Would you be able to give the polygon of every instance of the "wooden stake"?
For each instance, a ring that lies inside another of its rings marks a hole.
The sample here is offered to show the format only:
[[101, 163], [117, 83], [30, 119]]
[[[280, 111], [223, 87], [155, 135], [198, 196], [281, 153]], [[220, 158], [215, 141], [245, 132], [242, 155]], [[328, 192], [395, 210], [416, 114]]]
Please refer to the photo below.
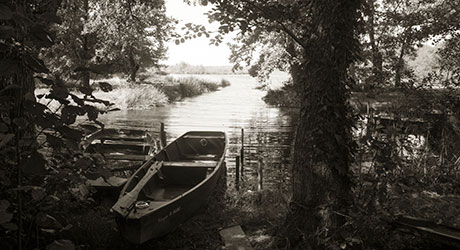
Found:
[[160, 138], [161, 148], [164, 148], [166, 145], [166, 133], [164, 127], [164, 123], [162, 123], [164, 122], [160, 123]]
[[258, 167], [257, 171], [258, 175], [258, 191], [261, 191], [263, 188], [263, 162], [262, 158], [259, 158], [258, 161]]
[[235, 170], [235, 187], [238, 192], [239, 189], [239, 182], [240, 176], [239, 178], [240, 172], [240, 157], [238, 156], [236, 156], [236, 162], [235, 160], [236, 165]]
[[241, 169], [241, 176], [243, 176], [244, 162], [244, 128], [242, 128], [241, 131], [241, 148], [240, 153]]

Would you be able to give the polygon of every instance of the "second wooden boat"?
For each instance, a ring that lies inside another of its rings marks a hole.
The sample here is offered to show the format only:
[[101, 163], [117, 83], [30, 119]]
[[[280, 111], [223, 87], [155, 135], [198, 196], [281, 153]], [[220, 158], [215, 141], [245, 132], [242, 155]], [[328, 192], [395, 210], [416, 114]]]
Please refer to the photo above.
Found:
[[159, 237], [171, 231], [197, 211], [209, 198], [216, 186], [218, 180], [225, 170], [225, 153], [228, 142], [224, 132], [218, 132], [199, 131], [195, 132], [188, 132], [169, 144], [139, 168], [131, 177], [123, 188], [118, 201], [111, 210], [116, 216], [117, 224], [121, 233], [128, 241], [139, 244], [143, 243], [153, 238]]
[[97, 190], [102, 195], [108, 195], [118, 197], [121, 189], [126, 182], [129, 176], [147, 160], [153, 157], [154, 153], [158, 147], [154, 137], [155, 132], [144, 130], [116, 128], [104, 128], [86, 136], [81, 146], [85, 150], [85, 154], [94, 157], [101, 157], [105, 163], [105, 166], [114, 174], [109, 178], [104, 179], [100, 177], [94, 180], [89, 180], [88, 183]]

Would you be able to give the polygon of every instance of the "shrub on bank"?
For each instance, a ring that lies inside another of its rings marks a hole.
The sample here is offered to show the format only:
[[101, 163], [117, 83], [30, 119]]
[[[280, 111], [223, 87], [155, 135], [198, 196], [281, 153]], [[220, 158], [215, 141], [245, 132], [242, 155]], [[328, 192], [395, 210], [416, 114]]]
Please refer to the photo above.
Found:
[[221, 82], [220, 86], [222, 87], [226, 87], [231, 85], [229, 81], [225, 79], [222, 79]]
[[153, 107], [162, 106], [168, 104], [169, 101], [167, 96], [160, 90], [156, 87], [152, 85], [142, 84], [131, 84], [121, 87], [117, 88], [109, 92], [97, 91], [93, 94], [98, 98], [109, 101], [115, 104], [116, 107], [123, 110], [130, 109], [145, 109]]
[[204, 93], [216, 91], [221, 87], [225, 87], [231, 85], [227, 80], [222, 80], [220, 84], [197, 78], [193, 77], [179, 78], [166, 77], [161, 85], [158, 85], [163, 92], [168, 98], [170, 102], [179, 100], [187, 97], [191, 97], [199, 95]]
[[289, 81], [284, 84], [280, 89], [269, 89], [263, 99], [267, 104], [282, 107], [299, 107], [300, 103], [300, 97], [298, 93], [298, 89], [295, 88], [292, 82], [293, 81]]

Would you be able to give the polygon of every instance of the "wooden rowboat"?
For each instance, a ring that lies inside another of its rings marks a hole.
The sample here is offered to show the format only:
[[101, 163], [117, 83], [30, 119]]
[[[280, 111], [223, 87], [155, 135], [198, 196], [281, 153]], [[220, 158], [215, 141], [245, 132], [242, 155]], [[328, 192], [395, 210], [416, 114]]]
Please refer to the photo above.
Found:
[[154, 153], [157, 148], [157, 144], [152, 131], [130, 129], [108, 128], [97, 131], [85, 137], [85, 139], [82, 144], [86, 155], [90, 155], [94, 157], [100, 157], [104, 160], [106, 167], [114, 174], [110, 178], [104, 179], [100, 177], [97, 179], [88, 181], [90, 185], [103, 194], [114, 194], [118, 197], [121, 189], [126, 182], [129, 176], [147, 160], [153, 157]]
[[199, 132], [188, 132], [169, 144], [139, 168], [130, 178], [121, 191], [119, 199], [111, 210], [116, 216], [117, 224], [121, 233], [128, 241], [139, 244], [143, 243], [153, 238], [159, 237], [171, 231], [197, 211], [209, 198], [216, 186], [218, 180], [225, 170], [225, 153], [228, 143], [224, 132]]
[[106, 159], [133, 161], [142, 161], [148, 159], [148, 155], [152, 155], [156, 147], [153, 132], [144, 130], [126, 129], [105, 128], [89, 135], [84, 139], [83, 147], [87, 153], [96, 153], [101, 155]]

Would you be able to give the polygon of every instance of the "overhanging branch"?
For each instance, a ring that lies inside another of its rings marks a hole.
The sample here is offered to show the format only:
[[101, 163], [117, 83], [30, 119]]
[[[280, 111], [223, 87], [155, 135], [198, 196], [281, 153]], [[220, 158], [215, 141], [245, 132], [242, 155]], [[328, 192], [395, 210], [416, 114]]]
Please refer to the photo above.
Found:
[[247, 1], [248, 4], [252, 6], [256, 9], [259, 10], [266, 19], [273, 20], [280, 26], [281, 30], [282, 30], [286, 33], [296, 42], [303, 48], [306, 49], [307, 47], [307, 45], [290, 29], [281, 21], [279, 19], [271, 17], [264, 9], [258, 6], [251, 1]]

